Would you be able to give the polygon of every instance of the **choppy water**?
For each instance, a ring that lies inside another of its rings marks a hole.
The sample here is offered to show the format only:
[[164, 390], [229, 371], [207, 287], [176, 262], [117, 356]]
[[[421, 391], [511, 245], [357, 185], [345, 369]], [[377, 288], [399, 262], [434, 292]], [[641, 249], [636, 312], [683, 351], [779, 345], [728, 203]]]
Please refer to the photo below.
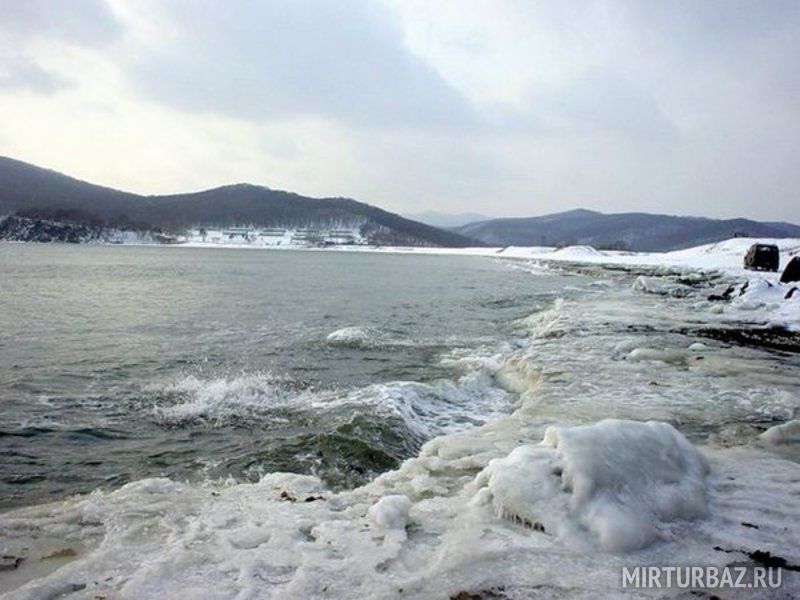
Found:
[[460, 370], [440, 360], [451, 353], [492, 355], [509, 336], [510, 322], [550, 303], [564, 285], [564, 276], [535, 277], [497, 261], [476, 258], [294, 252], [267, 252], [88, 246], [0, 245], [0, 415], [0, 506], [28, 504], [148, 477], [256, 479], [265, 472], [285, 470], [318, 474], [335, 487], [358, 484], [415, 453], [422, 441], [442, 432], [471, 426], [512, 409], [510, 396], [477, 371], [459, 383]]

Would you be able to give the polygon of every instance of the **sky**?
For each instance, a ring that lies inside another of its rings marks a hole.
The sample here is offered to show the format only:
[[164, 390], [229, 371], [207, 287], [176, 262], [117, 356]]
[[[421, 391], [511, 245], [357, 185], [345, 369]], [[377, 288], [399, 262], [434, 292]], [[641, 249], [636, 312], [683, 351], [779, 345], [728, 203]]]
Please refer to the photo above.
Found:
[[0, 154], [51, 168], [92, 182], [146, 194], [192, 191], [241, 181], [313, 196], [348, 196], [398, 212], [475, 212], [498, 216], [531, 216], [581, 207], [610, 212], [630, 211], [800, 221], [800, 2], [776, 0], [568, 1], [484, 0], [0, 0]]

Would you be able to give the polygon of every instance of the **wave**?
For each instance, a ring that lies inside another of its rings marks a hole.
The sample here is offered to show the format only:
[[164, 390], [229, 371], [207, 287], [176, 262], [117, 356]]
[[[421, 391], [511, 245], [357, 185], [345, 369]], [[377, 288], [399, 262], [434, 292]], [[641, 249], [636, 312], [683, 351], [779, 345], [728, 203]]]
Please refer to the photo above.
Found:
[[508, 392], [495, 386], [490, 367], [482, 362], [483, 368], [469, 370], [454, 380], [441, 380], [429, 383], [398, 381], [374, 384], [348, 390], [318, 388], [303, 386], [290, 379], [262, 373], [204, 379], [190, 375], [165, 385], [149, 387], [149, 392], [153, 399], [149, 410], [155, 421], [161, 425], [178, 427], [193, 424], [220, 426], [243, 421], [250, 423], [262, 418], [286, 420], [302, 414], [357, 412], [379, 420], [398, 420], [415, 435], [424, 439], [478, 425], [508, 412], [512, 406]]
[[148, 391], [157, 398], [151, 412], [157, 423], [172, 426], [179, 426], [194, 422], [201, 422], [221, 424], [232, 418], [252, 417], [292, 403], [303, 393], [294, 382], [285, 378], [276, 377], [270, 374], [256, 373], [237, 376], [202, 379], [194, 375], [190, 375], [163, 386], [151, 386]]
[[384, 334], [376, 329], [367, 327], [349, 326], [337, 330], [331, 333], [327, 336], [326, 341], [329, 345], [339, 347], [365, 349], [372, 349], [382, 347], [386, 345], [388, 340]]

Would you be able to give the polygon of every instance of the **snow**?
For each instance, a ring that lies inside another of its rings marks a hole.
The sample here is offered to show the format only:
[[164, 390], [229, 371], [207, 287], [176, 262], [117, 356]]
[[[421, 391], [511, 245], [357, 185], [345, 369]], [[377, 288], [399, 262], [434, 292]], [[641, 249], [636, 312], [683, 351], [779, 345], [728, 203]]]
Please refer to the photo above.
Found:
[[767, 444], [774, 445], [794, 443], [800, 443], [800, 420], [792, 420], [780, 425], [773, 426], [759, 436], [759, 439]]
[[[149, 479], [59, 503], [18, 510], [0, 519], [4, 553], [28, 553], [14, 575], [17, 587], [7, 598], [77, 597], [330, 598], [371, 597], [444, 598], [503, 587], [512, 597], [528, 597], [533, 590], [546, 590], [545, 597], [614, 597], [620, 594], [619, 573], [622, 566], [658, 564], [699, 564], [719, 566], [747, 558], [738, 550], [756, 548], [798, 561], [796, 516], [800, 510], [800, 466], [747, 449], [707, 450], [708, 462], [668, 424], [611, 421], [585, 427], [556, 427], [546, 431], [544, 442], [502, 451], [499, 441], [527, 434], [508, 420], [480, 430], [433, 440], [417, 457], [359, 489], [332, 495], [315, 477], [281, 473], [266, 475], [259, 483], [191, 485], [162, 479]], [[784, 570], [784, 593], [790, 596], [800, 590], [795, 574]], [[43, 558], [57, 552], [69, 557], [56, 563]], [[475, 478], [475, 468], [487, 467]]]
[[604, 550], [614, 552], [637, 550], [669, 536], [669, 524], [675, 521], [701, 518], [707, 513], [707, 461], [675, 428], [663, 423], [605, 420], [592, 425], [573, 427], [549, 427], [540, 445], [516, 447], [506, 458], [492, 460], [479, 478], [481, 502], [491, 501], [498, 514], [534, 526], [569, 543], [576, 539], [582, 542], [584, 529], [594, 535]]
[[412, 506], [411, 500], [405, 495], [386, 495], [368, 509], [368, 515], [373, 522], [380, 527], [386, 529], [404, 529], [407, 523], [409, 512]]

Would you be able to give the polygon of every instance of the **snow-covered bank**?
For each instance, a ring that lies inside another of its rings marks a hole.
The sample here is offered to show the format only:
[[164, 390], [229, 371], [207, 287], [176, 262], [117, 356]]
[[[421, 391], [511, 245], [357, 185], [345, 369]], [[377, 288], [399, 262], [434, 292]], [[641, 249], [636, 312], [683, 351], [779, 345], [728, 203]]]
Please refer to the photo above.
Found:
[[728, 240], [670, 252], [632, 252], [612, 250], [598, 250], [588, 246], [570, 246], [562, 248], [543, 247], [469, 248], [446, 248], [362, 247], [342, 247], [337, 249], [344, 251], [372, 252], [472, 256], [486, 256], [588, 264], [639, 267], [669, 267], [710, 271], [714, 270], [736, 275], [753, 274], [743, 269], [743, 258], [750, 246], [756, 243], [776, 244], [781, 251], [781, 269], [783, 269], [792, 257], [800, 255], [800, 239], [793, 238], [777, 239], [747, 238], [734, 238]]
[[[152, 598], [156, 597], [251, 598], [450, 598], [462, 592], [502, 594], [508, 598], [607, 597], [619, 595], [621, 567], [658, 564], [723, 566], [750, 563], [746, 553], [758, 550], [798, 563], [797, 517], [800, 506], [800, 466], [761, 454], [739, 450], [709, 451], [710, 476], [704, 458], [667, 425], [608, 421], [589, 428], [562, 428], [545, 436], [545, 442], [504, 453], [509, 433], [524, 437], [531, 432], [513, 419], [476, 432], [434, 440], [415, 458], [363, 488], [333, 495], [315, 477], [287, 474], [269, 474], [256, 484], [192, 486], [163, 479], [142, 480], [111, 492], [100, 492], [66, 503], [24, 509], [3, 517], [4, 553], [19, 554], [26, 548], [27, 557], [4, 584], [35, 578], [7, 598]], [[797, 574], [784, 570], [782, 593], [789, 597], [800, 591]], [[592, 447], [605, 448], [616, 460], [608, 463], [592, 455]], [[494, 455], [485, 473], [474, 475]], [[664, 589], [650, 592], [660, 598]]]

